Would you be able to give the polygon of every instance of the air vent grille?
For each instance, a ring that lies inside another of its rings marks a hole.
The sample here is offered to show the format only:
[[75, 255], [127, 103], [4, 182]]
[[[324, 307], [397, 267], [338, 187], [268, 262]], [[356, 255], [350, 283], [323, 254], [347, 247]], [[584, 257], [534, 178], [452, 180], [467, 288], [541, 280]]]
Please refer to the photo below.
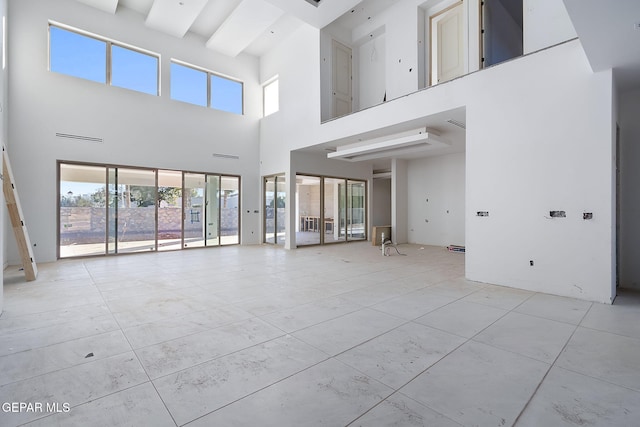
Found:
[[454, 119], [449, 119], [451, 120], [447, 120], [447, 122], [458, 127], [463, 128], [461, 129], [466, 129], [466, 124], [461, 122]]
[[103, 138], [78, 135], [73, 134], [59, 133], [55, 133], [56, 137], [62, 138], [79, 140], [88, 142], [99, 143], [103, 143]]
[[213, 157], [220, 158], [238, 160], [240, 157], [238, 155], [234, 155], [217, 153], [213, 153]]

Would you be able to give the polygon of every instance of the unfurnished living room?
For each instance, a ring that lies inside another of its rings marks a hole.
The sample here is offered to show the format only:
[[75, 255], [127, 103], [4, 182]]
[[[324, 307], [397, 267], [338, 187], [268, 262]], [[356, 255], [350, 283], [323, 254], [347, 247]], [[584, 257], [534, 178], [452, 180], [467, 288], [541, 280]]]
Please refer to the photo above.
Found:
[[0, 298], [0, 426], [640, 426], [640, 224], [640, 168], [640, 1], [629, 0], [1, 0], [0, 132], [3, 152], [0, 254], [4, 269]]

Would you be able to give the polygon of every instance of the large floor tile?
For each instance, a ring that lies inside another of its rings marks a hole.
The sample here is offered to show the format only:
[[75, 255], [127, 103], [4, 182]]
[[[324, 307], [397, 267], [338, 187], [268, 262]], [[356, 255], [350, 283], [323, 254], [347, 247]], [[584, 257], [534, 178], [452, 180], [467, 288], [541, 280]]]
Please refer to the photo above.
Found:
[[88, 403], [70, 408], [69, 412], [61, 413], [37, 420], [26, 425], [30, 427], [78, 427], [89, 426], [93, 427], [136, 426], [172, 427], [176, 425], [151, 383], [148, 382], [114, 394], [94, 400]]
[[525, 406], [549, 368], [547, 364], [522, 356], [479, 343], [468, 342], [401, 389], [401, 393], [422, 403], [432, 409], [464, 425], [483, 426], [494, 426], [511, 425]]
[[23, 351], [52, 345], [71, 340], [90, 336], [112, 331], [119, 329], [117, 323], [111, 314], [96, 316], [83, 322], [71, 321], [63, 324], [59, 324], [5, 334], [0, 341], [0, 355], [6, 355], [16, 353]]
[[429, 291], [433, 293], [457, 299], [461, 298], [485, 288], [487, 285], [482, 283], [470, 281], [463, 278], [455, 278], [453, 279], [447, 279], [435, 285], [429, 287]]
[[195, 367], [155, 380], [154, 383], [163, 400], [176, 421], [180, 425], [198, 418], [270, 385], [326, 359], [326, 355], [290, 336], [280, 338], [225, 356]]
[[408, 323], [341, 354], [337, 358], [341, 361], [393, 388], [398, 389], [423, 371], [441, 359], [457, 347], [466, 342], [464, 338], [443, 332], [429, 327], [414, 323]]
[[368, 340], [384, 333], [404, 323], [404, 320], [367, 308], [309, 327], [292, 334], [298, 338], [330, 355], [335, 355], [358, 345]]
[[337, 361], [331, 359], [284, 380], [197, 420], [189, 425], [190, 427], [203, 426], [232, 426], [236, 427], [260, 425], [262, 427], [303, 426], [345, 426], [392, 393], [391, 389]]
[[622, 295], [616, 298], [613, 305], [599, 304], [595, 302], [582, 321], [581, 326], [636, 338], [640, 339], [640, 302], [632, 295]]
[[339, 297], [332, 297], [323, 299], [284, 310], [264, 315], [261, 318], [271, 324], [289, 333], [312, 326], [325, 321], [333, 319], [358, 310], [362, 308], [362, 306]]
[[0, 357], [0, 385], [22, 380], [43, 374], [109, 357], [115, 355], [131, 351], [131, 347], [120, 330], [68, 341], [45, 347], [36, 348]]
[[444, 416], [409, 398], [398, 393], [393, 395], [385, 400], [348, 426], [352, 427], [460, 427], [460, 424]]
[[500, 319], [473, 338], [474, 340], [526, 356], [551, 364], [560, 353], [576, 328], [572, 325], [532, 316], [511, 312]]
[[627, 337], [580, 327], [575, 333], [558, 359], [557, 366], [571, 370], [616, 384], [640, 391], [640, 339]]
[[535, 294], [529, 291], [493, 285], [489, 285], [484, 288], [466, 296], [463, 300], [467, 302], [473, 302], [507, 310], [511, 310], [518, 306]]
[[535, 294], [514, 310], [520, 313], [527, 314], [561, 322], [569, 323], [575, 325], [579, 324], [594, 303], [569, 298], [544, 294]]
[[470, 303], [462, 301], [456, 301], [433, 311], [421, 317], [415, 319], [415, 322], [422, 324], [454, 334], [468, 338], [472, 337], [503, 316], [508, 313], [505, 310], [480, 304]]
[[[134, 354], [131, 352], [42, 375], [0, 387], [0, 401], [3, 402], [46, 403], [62, 405], [66, 403], [73, 407], [145, 382], [148, 378]], [[29, 412], [2, 414], [4, 425], [16, 425], [42, 417], [47, 413]]]
[[251, 319], [235, 323], [168, 341], [155, 345], [136, 350], [138, 357], [151, 378], [156, 378], [176, 372], [236, 351], [241, 350], [283, 335], [282, 331], [256, 319]]
[[134, 349], [148, 346], [221, 326], [251, 318], [252, 315], [232, 306], [224, 306], [213, 309], [191, 313], [186, 315], [152, 322], [124, 329], [125, 334]]
[[640, 393], [596, 379], [559, 368], [553, 368], [549, 373], [522, 415], [517, 423], [517, 427], [532, 427], [545, 426], [564, 427], [587, 426], [601, 427], [624, 426], [640, 426]]
[[377, 310], [399, 317], [409, 320], [413, 320], [450, 303], [456, 300], [453, 298], [431, 293], [428, 289], [419, 290], [402, 295], [371, 306], [371, 308]]

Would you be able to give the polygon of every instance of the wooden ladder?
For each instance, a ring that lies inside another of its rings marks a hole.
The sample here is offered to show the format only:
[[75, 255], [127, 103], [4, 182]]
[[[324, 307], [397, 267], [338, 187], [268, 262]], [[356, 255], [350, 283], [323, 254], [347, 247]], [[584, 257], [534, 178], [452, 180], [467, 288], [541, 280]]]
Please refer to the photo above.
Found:
[[12, 226], [17, 243], [25, 275], [27, 281], [32, 281], [36, 279], [37, 275], [37, 267], [34, 258], [30, 241], [24, 219], [18, 194], [14, 183], [14, 179], [7, 151], [3, 144], [2, 148], [4, 176], [3, 174], [3, 190]]

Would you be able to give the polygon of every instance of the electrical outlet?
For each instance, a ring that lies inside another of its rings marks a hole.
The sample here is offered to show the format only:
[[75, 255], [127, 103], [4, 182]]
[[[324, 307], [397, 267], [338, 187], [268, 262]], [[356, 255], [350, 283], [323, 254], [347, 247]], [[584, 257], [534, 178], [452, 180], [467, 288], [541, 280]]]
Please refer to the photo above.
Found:
[[532, 260], [529, 261], [530, 265], [530, 266], [534, 266], [534, 261]]
[[566, 216], [566, 212], [564, 211], [550, 211], [550, 217], [553, 218], [565, 218]]
[[589, 220], [593, 219], [593, 213], [589, 212], [584, 212], [583, 215], [583, 220]]
[[478, 211], [477, 214], [478, 217], [487, 217], [489, 216], [489, 212], [487, 211]]

